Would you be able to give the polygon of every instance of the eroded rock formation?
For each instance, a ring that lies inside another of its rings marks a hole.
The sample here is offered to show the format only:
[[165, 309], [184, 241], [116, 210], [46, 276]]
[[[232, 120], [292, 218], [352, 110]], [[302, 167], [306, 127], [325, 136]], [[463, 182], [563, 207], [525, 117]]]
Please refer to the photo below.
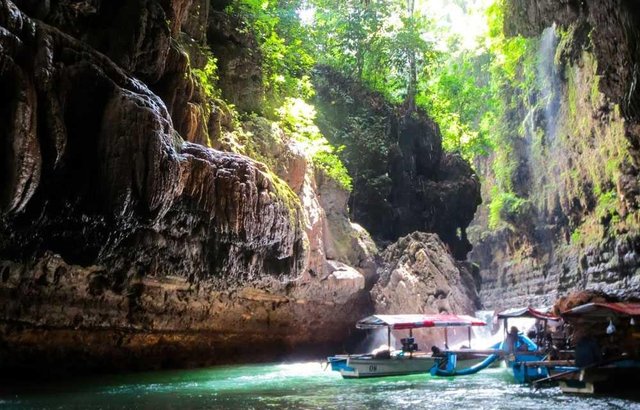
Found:
[[[356, 243], [367, 244], [367, 237], [347, 222], [345, 200], [323, 206], [299, 199], [269, 168], [244, 156], [183, 141], [171, 121], [202, 98], [184, 70], [187, 64], [170, 64], [173, 54], [182, 55], [168, 36], [180, 28], [166, 26], [166, 17], [177, 18], [185, 12], [176, 1], [164, 9], [157, 2], [113, 3], [58, 3], [50, 10], [25, 4], [25, 9], [69, 32], [27, 17], [13, 2], [0, 1], [0, 87], [6, 100], [0, 112], [2, 128], [2, 216], [0, 220], [1, 336], [0, 358], [3, 371], [39, 366], [62, 370], [72, 367], [106, 370], [122, 367], [152, 368], [173, 365], [279, 357], [310, 345], [315, 351], [336, 349], [342, 344], [354, 321], [370, 309], [363, 274], [346, 263], [370, 269], [373, 247], [361, 250], [347, 239], [349, 248], [338, 252], [321, 241], [329, 235], [347, 238], [353, 231]], [[134, 19], [130, 23], [148, 31], [119, 31], [118, 42], [104, 45], [90, 34], [107, 11]], [[292, 187], [322, 192], [315, 184], [314, 170], [299, 157], [296, 172], [290, 172]], [[168, 89], [167, 76], [181, 80], [173, 83], [175, 93], [160, 93], [168, 104], [151, 91], [137, 76], [158, 89]], [[315, 212], [319, 215], [317, 233], [305, 219]], [[321, 254], [314, 263], [307, 255], [314, 245]]]

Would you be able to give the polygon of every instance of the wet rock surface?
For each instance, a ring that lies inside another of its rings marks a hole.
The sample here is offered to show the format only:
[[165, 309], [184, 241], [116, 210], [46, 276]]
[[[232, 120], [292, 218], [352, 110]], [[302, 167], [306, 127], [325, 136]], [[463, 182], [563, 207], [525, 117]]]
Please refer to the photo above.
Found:
[[[0, 349], [1, 377], [30, 376], [34, 370], [42, 377], [64, 373], [143, 370], [253, 361], [282, 360], [288, 357], [321, 352], [325, 354], [344, 350], [343, 341], [348, 338], [354, 314], [364, 314], [361, 307], [367, 305], [368, 293], [350, 290], [349, 309], [340, 306], [343, 301], [304, 299], [292, 292], [289, 286], [278, 283], [264, 283], [220, 290], [204, 281], [193, 283], [180, 275], [159, 277], [142, 276], [130, 282], [126, 293], [109, 287], [110, 272], [100, 265], [87, 266], [69, 265], [59, 256], [48, 253], [31, 266], [4, 261], [2, 265], [3, 283], [0, 289], [3, 301], [0, 335], [3, 344]], [[344, 288], [336, 288], [337, 292], [345, 293]]]
[[[170, 16], [184, 15], [188, 3], [171, 2], [171, 9], [157, 8], [159, 3], [75, 3], [60, 22], [53, 16], [71, 3], [59, 2], [50, 10], [34, 8], [28, 11], [69, 31], [72, 36], [51, 25], [28, 18], [12, 1], [0, 1], [0, 84], [5, 102], [0, 110], [2, 173], [0, 232], [0, 336], [1, 373], [41, 368], [57, 371], [138, 369], [279, 358], [294, 352], [320, 352], [339, 351], [355, 320], [370, 311], [370, 304], [362, 273], [346, 265], [328, 269], [324, 256], [318, 260], [318, 273], [304, 280], [309, 264], [304, 207], [289, 187], [264, 165], [241, 155], [220, 151], [184, 141], [173, 125], [185, 101], [192, 100], [189, 79], [175, 83], [177, 95], [160, 93], [172, 103], [172, 111], [139, 77], [159, 89], [172, 89], [162, 82], [167, 73], [185, 79], [186, 63], [170, 64], [173, 47], [164, 41], [176, 27], [153, 28]], [[124, 29], [119, 41], [128, 38], [127, 46], [144, 42], [139, 49], [99, 47], [106, 55], [92, 48], [90, 22], [83, 32], [83, 18], [108, 9], [130, 15], [135, 26], [140, 18], [155, 20], [143, 26], [152, 31], [129, 37]], [[336, 263], [350, 262], [350, 252], [335, 255]], [[297, 179], [314, 172], [302, 162]], [[323, 218], [318, 236], [325, 236]], [[329, 213], [346, 215], [346, 209]], [[125, 13], [120, 7], [134, 7]]]
[[471, 314], [481, 306], [478, 291], [477, 272], [473, 272], [473, 268], [466, 263], [455, 261], [446, 249], [444, 244], [436, 234], [415, 232], [402, 238], [385, 249], [380, 255], [380, 268], [378, 272], [380, 277], [372, 291], [376, 307], [376, 312], [390, 314], [411, 313], [432, 313]]
[[[25, 80], [16, 91], [26, 97], [8, 100], [14, 105], [2, 120], [15, 125], [5, 136], [4, 146], [25, 139], [16, 149], [4, 151], [3, 162], [9, 166], [3, 199], [3, 256], [19, 259], [37, 255], [40, 249], [54, 250], [71, 263], [110, 263], [112, 269], [140, 264], [140, 269], [162, 272], [188, 267], [195, 277], [203, 277], [236, 265], [235, 271], [251, 277], [262, 271], [266, 273], [296, 272], [302, 240], [299, 226], [293, 223], [299, 210], [279, 197], [272, 181], [261, 166], [242, 156], [216, 151], [182, 141], [173, 131], [171, 120], [162, 101], [143, 84], [85, 45], [48, 26], [32, 22], [9, 3], [4, 3], [2, 25], [12, 30], [4, 37], [21, 43], [15, 53], [2, 55], [8, 73]], [[185, 247], [161, 264], [154, 262], [164, 251], [158, 243], [204, 241], [211, 237], [218, 244], [209, 250]], [[253, 253], [273, 254], [272, 262], [253, 264]], [[238, 244], [251, 243], [248, 253], [237, 249]], [[130, 253], [120, 262], [110, 255]], [[32, 70], [29, 61], [37, 62]]]
[[625, 299], [639, 296], [640, 286], [640, 272], [638, 266], [638, 237], [634, 235], [627, 235], [602, 241], [586, 249], [580, 248], [564, 247], [553, 253], [540, 255], [539, 257], [523, 256], [515, 260], [512, 255], [517, 252], [518, 247], [509, 248], [512, 238], [510, 234], [502, 232], [503, 239], [491, 238], [476, 245], [472, 254], [473, 260], [481, 266], [482, 280], [482, 289], [480, 293], [484, 304], [488, 307], [499, 309], [523, 305], [548, 306], [561, 296], [582, 289], [605, 292], [613, 297]]

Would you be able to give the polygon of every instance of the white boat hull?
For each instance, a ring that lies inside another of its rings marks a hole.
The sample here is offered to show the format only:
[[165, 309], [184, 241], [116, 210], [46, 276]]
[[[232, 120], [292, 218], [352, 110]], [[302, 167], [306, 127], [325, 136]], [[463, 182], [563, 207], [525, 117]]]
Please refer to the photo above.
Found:
[[[356, 378], [377, 377], [392, 376], [428, 373], [435, 363], [435, 359], [430, 356], [422, 355], [424, 356], [398, 356], [389, 358], [355, 357], [349, 358], [345, 367], [340, 369], [341, 375], [345, 378]], [[474, 359], [459, 360], [457, 364], [458, 368], [469, 367], [480, 362], [485, 358], [472, 358]]]
[[385, 376], [404, 375], [422, 373], [427, 373], [436, 361], [431, 357], [422, 356], [424, 357], [402, 357], [382, 358], [378, 359], [374, 358], [349, 358], [347, 361], [347, 367], [340, 371], [341, 375], [345, 378], [381, 377]]

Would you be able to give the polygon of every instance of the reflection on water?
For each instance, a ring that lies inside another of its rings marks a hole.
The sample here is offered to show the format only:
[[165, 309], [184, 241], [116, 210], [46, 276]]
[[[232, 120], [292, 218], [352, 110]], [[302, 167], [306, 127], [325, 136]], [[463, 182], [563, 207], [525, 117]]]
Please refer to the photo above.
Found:
[[337, 373], [325, 370], [319, 362], [290, 364], [229, 366], [195, 370], [135, 374], [70, 381], [43, 385], [14, 386], [9, 392], [6, 387], [0, 389], [0, 407], [10, 409], [65, 409], [69, 408], [106, 409], [228, 409], [348, 409], [390, 408], [397, 409], [551, 409], [640, 409], [640, 404], [616, 398], [590, 398], [562, 395], [558, 389], [535, 391], [528, 387], [512, 384], [506, 369], [490, 369], [476, 375], [447, 379], [422, 375], [356, 380], [343, 380]]

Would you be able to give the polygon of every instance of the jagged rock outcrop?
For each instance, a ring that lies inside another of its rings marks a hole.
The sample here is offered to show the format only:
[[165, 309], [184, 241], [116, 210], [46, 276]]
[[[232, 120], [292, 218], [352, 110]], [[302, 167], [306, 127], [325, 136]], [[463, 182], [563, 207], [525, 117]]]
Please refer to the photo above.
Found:
[[[515, 191], [527, 201], [509, 221], [510, 227], [478, 237], [470, 258], [481, 265], [483, 281], [482, 297], [487, 306], [500, 307], [527, 304], [550, 304], [559, 296], [574, 290], [588, 289], [601, 290], [619, 297], [640, 296], [640, 260], [638, 212], [638, 190], [640, 92], [637, 87], [640, 30], [636, 24], [640, 11], [636, 5], [626, 1], [529, 1], [511, 0], [506, 3], [505, 30], [511, 35], [541, 36], [539, 56], [546, 44], [548, 56], [540, 57], [552, 67], [538, 67], [538, 73], [557, 73], [558, 79], [545, 78], [553, 95], [539, 95], [529, 109], [510, 113], [529, 133], [514, 154], [522, 171], [513, 180]], [[556, 101], [554, 108], [548, 101]]]
[[[12, 1], [0, 0], [0, 87], [5, 103], [0, 107], [2, 176], [0, 188], [0, 365], [3, 373], [35, 367], [60, 371], [85, 369], [105, 371], [123, 368], [146, 368], [276, 358], [297, 351], [316, 352], [340, 349], [355, 320], [371, 310], [365, 280], [374, 250], [366, 234], [349, 223], [345, 203], [346, 193], [332, 194], [328, 184], [317, 187], [315, 171], [303, 157], [285, 149], [282, 154], [292, 159], [290, 172], [282, 172], [303, 200], [265, 165], [242, 155], [216, 150], [182, 140], [181, 131], [194, 136], [208, 134], [207, 128], [197, 126], [212, 112], [188, 72], [188, 59], [170, 36], [182, 30], [175, 20], [185, 17], [189, 4], [202, 6], [204, 2], [55, 2], [50, 7], [22, 1], [23, 8], [44, 21], [29, 19]], [[90, 33], [110, 17], [123, 24], [115, 42], [102, 43]], [[184, 119], [186, 110], [196, 107], [202, 115], [175, 128], [172, 119]], [[315, 212], [315, 232], [304, 219]], [[314, 263], [308, 255], [313, 245], [320, 254]], [[301, 193], [305, 190], [317, 202], [310, 205]], [[332, 246], [335, 237], [352, 247]], [[198, 15], [189, 14], [185, 21], [192, 22]], [[142, 31], [126, 29], [141, 24]]]
[[422, 111], [392, 106], [380, 95], [326, 67], [320, 67], [316, 72], [314, 82], [316, 86], [320, 128], [332, 143], [346, 146], [341, 155], [354, 180], [354, 187], [350, 202], [353, 219], [364, 226], [378, 241], [388, 243], [414, 231], [436, 232], [442, 239], [457, 259], [464, 260], [471, 247], [466, 235], [466, 229], [481, 201], [479, 180], [468, 163], [456, 154], [444, 153], [441, 146], [442, 137], [437, 125]]
[[[478, 273], [473, 266], [467, 263], [455, 261], [442, 241], [434, 234], [415, 232], [402, 238], [385, 249], [380, 255], [381, 265], [379, 270], [380, 278], [372, 290], [376, 313], [387, 314], [421, 313], [432, 314], [446, 313], [455, 314], [473, 314], [481, 306], [478, 292], [480, 283]], [[433, 344], [442, 345], [443, 336], [440, 332], [427, 331], [417, 334], [423, 348]], [[457, 339], [456, 330], [451, 330], [451, 337]], [[466, 329], [463, 335], [459, 331], [457, 336], [466, 336]]]

